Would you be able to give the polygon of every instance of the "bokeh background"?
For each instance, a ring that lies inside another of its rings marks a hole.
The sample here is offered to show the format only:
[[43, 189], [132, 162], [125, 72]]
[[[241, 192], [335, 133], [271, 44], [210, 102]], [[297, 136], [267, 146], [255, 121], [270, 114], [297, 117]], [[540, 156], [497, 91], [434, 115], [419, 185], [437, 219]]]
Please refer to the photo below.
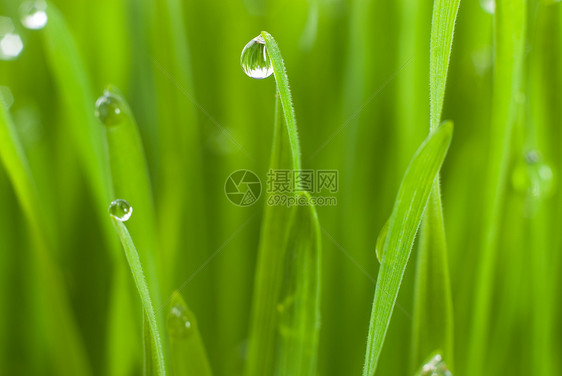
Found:
[[[36, 213], [45, 217], [56, 246], [49, 250], [52, 266], [64, 289], [82, 348], [70, 350], [63, 357], [82, 351], [92, 374], [140, 375], [142, 363], [141, 305], [129, 275], [119, 277], [117, 265], [126, 263], [121, 253], [113, 253], [117, 239], [108, 234], [107, 204], [116, 197], [103, 197], [91, 176], [92, 156], [77, 133], [94, 116], [95, 102], [109, 83], [120, 89], [130, 105], [140, 129], [153, 187], [159, 250], [172, 261], [160, 273], [163, 301], [178, 287], [196, 315], [215, 375], [241, 375], [246, 344], [257, 249], [264, 199], [245, 209], [232, 205], [224, 194], [225, 179], [236, 169], [250, 169], [266, 182], [273, 129], [275, 84], [273, 78], [258, 81], [245, 76], [240, 66], [240, 54], [245, 44], [265, 29], [275, 37], [283, 54], [293, 94], [305, 168], [339, 170], [338, 206], [317, 208], [323, 235], [322, 328], [320, 338], [319, 375], [360, 375], [378, 265], [375, 255], [376, 236], [391, 212], [399, 182], [414, 151], [429, 132], [429, 37], [433, 3], [428, 0], [243, 0], [55, 0], [47, 6], [66, 22], [65, 38], [57, 38], [49, 22], [40, 30], [26, 29], [20, 21], [20, 0], [1, 0], [0, 16], [10, 18], [24, 46], [19, 55], [0, 59], [0, 86], [34, 176], [41, 204]], [[494, 283], [490, 287], [494, 298], [488, 343], [487, 375], [533, 375], [539, 349], [554, 373], [559, 375], [561, 342], [554, 333], [560, 333], [560, 220], [562, 201], [556, 180], [562, 161], [560, 142], [562, 12], [558, 2], [529, 0], [524, 87], [518, 98], [520, 115], [513, 133]], [[491, 138], [490, 123], [493, 69], [493, 1], [462, 0], [457, 21], [443, 116], [456, 124], [453, 141], [442, 172], [443, 199], [455, 319], [455, 369], [461, 376], [465, 368], [475, 282], [481, 249], [488, 152], [501, 140]], [[56, 340], [51, 333], [58, 320], [44, 313], [51, 308], [40, 274], [46, 264], [38, 257], [28, 224], [4, 167], [0, 169], [0, 373], [8, 375], [56, 375]], [[414, 246], [379, 365], [379, 375], [411, 375], [409, 359], [413, 304]], [[552, 336], [541, 348], [533, 340], [543, 317]], [[541, 174], [525, 161], [529, 151], [538, 151]], [[129, 290], [120, 296], [114, 289], [117, 278], [125, 278]], [[62, 51], [75, 50], [78, 58], [70, 66]]]

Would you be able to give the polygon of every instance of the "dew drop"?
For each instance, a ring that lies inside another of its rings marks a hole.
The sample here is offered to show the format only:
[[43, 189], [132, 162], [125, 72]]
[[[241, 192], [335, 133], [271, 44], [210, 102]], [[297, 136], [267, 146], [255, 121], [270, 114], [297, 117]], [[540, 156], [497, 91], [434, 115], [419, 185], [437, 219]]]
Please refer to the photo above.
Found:
[[441, 354], [435, 354], [429, 361], [424, 364], [422, 368], [418, 374], [420, 376], [452, 376], [452, 374], [449, 370], [446, 364], [443, 360]]
[[263, 79], [268, 77], [273, 73], [273, 69], [270, 58], [267, 51], [265, 41], [261, 35], [259, 35], [246, 44], [241, 55], [241, 66], [245, 73], [250, 77], [256, 79]]
[[186, 338], [190, 336], [194, 331], [194, 325], [193, 320], [190, 313], [186, 307], [180, 304], [177, 304], [172, 306], [169, 312], [167, 320], [167, 328], [169, 333], [171, 337], [178, 338]]
[[125, 200], [121, 199], [116, 200], [112, 201], [109, 207], [109, 214], [113, 217], [122, 222], [127, 221], [131, 216], [133, 211], [133, 207]]
[[24, 47], [23, 42], [20, 36], [15, 32], [15, 28], [13, 23], [11, 19], [7, 17], [0, 17], [0, 60], [13, 60], [17, 58], [20, 54]]
[[46, 13], [47, 7], [46, 1], [39, 0], [35, 1], [27, 1], [23, 3], [20, 7], [21, 22], [26, 28], [34, 30], [42, 29], [47, 23], [48, 19], [47, 12]]
[[109, 90], [105, 90], [103, 95], [98, 98], [96, 102], [96, 106], [95, 113], [98, 118], [104, 125], [109, 126], [114, 126], [119, 124], [123, 121], [124, 117], [121, 100], [114, 94]]
[[480, 0], [480, 5], [483, 10], [487, 13], [493, 15], [495, 12], [495, 6], [496, 8], [495, 0]]
[[554, 173], [552, 168], [549, 164], [545, 162], [540, 152], [536, 150], [529, 150], [524, 156], [515, 166], [512, 173], [512, 185], [515, 191], [527, 197], [537, 199], [550, 197], [555, 190], [554, 177]]

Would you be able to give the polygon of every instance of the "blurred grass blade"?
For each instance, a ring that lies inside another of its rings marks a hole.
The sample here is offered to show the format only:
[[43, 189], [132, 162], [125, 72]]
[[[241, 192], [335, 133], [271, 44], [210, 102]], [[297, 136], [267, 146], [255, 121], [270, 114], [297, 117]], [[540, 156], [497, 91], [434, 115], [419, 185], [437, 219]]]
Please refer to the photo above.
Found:
[[111, 182], [107, 157], [107, 148], [102, 129], [94, 114], [94, 100], [91, 84], [84, 65], [79, 55], [77, 46], [63, 17], [53, 4], [49, 2], [48, 11], [48, 24], [42, 31], [43, 38], [49, 65], [64, 103], [65, 119], [68, 124], [72, 140], [80, 157], [99, 205], [98, 214], [104, 219], [102, 223], [106, 224], [105, 217], [105, 210], [107, 202], [111, 200]]
[[527, 2], [523, 0], [497, 0], [494, 16], [495, 39], [494, 54], [495, 59], [493, 87], [493, 108], [490, 135], [491, 144], [488, 158], [487, 187], [485, 191], [485, 207], [484, 218], [482, 222], [483, 242], [479, 258], [473, 306], [471, 334], [466, 363], [468, 367], [466, 374], [472, 375], [481, 374], [486, 360], [491, 308], [494, 284], [501, 215], [505, 197], [510, 155], [512, 128], [517, 119], [517, 100], [521, 90], [524, 61], [527, 11], [526, 6]]
[[[442, 210], [440, 180], [438, 175], [433, 187], [421, 230], [416, 271], [416, 281], [414, 299], [414, 311], [412, 341], [412, 367], [416, 367], [434, 351], [440, 349], [451, 367], [453, 363], [453, 311], [447, 257], [447, 248]], [[430, 41], [430, 132], [437, 128], [441, 121], [441, 116], [444, 100], [448, 69], [453, 39], [454, 27], [460, 0], [436, 0], [434, 3]]]
[[159, 376], [166, 375], [166, 367], [164, 357], [164, 353], [158, 324], [153, 304], [138, 253], [127, 229], [124, 223], [117, 219], [111, 216], [115, 229], [122, 243], [124, 251], [132, 273], [143, 307], [145, 314], [145, 321], [148, 321], [148, 331], [151, 339], [150, 343], [153, 347], [151, 353], [154, 374]]
[[435, 0], [433, 9], [432, 26], [430, 44], [430, 130], [434, 130], [439, 126], [444, 100], [445, 90], [449, 63], [453, 40], [453, 34], [455, 22], [458, 11], [460, 0]]
[[50, 241], [49, 234], [45, 233], [46, 229], [44, 213], [36, 191], [35, 183], [30, 171], [24, 150], [4, 102], [0, 99], [0, 158], [5, 167], [21, 206], [33, 232], [35, 244], [32, 248], [35, 252], [34, 257], [39, 273], [39, 280], [44, 291], [44, 301], [41, 301], [46, 309], [47, 334], [52, 357], [53, 357], [57, 373], [61, 375], [90, 375], [91, 371], [87, 358], [86, 352], [79, 333], [65, 289], [60, 271], [49, 253]]
[[[306, 375], [312, 376], [316, 375], [318, 340], [320, 325], [320, 284], [321, 250], [320, 229], [316, 209], [311, 205], [298, 205], [292, 208], [291, 225], [287, 235], [287, 245], [283, 286], [278, 307], [279, 315], [280, 346], [279, 353], [279, 363], [276, 369], [276, 375], [281, 376]], [[311, 197], [308, 192], [298, 192], [297, 200], [303, 199], [310, 204]]]
[[290, 146], [292, 154], [293, 170], [297, 171], [301, 169], [301, 161], [300, 146], [298, 136], [296, 120], [288, 78], [281, 53], [276, 41], [268, 32], [264, 31], [261, 34], [265, 41], [267, 52], [271, 60], [278, 92], [282, 105], [285, 123], [287, 128]]
[[167, 327], [170, 343], [171, 365], [172, 372], [176, 376], [211, 376], [212, 373], [205, 348], [200, 333], [196, 318], [190, 310], [178, 291], [174, 291], [169, 306], [170, 307], [167, 320]]
[[453, 125], [449, 122], [434, 131], [429, 135], [413, 157], [401, 183], [390, 220], [387, 237], [383, 251], [372, 308], [363, 376], [373, 376], [375, 372], [405, 269], [409, 258], [415, 235], [420, 224], [434, 181], [443, 162], [452, 137]]

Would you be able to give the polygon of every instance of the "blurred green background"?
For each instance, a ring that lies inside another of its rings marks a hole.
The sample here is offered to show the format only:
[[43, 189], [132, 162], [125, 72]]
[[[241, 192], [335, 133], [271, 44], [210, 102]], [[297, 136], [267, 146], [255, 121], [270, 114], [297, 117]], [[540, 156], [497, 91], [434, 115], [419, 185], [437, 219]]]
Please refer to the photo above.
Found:
[[[95, 102], [109, 83], [117, 87], [128, 101], [139, 126], [150, 173], [156, 211], [157, 253], [165, 262], [159, 273], [163, 303], [179, 288], [196, 315], [215, 375], [241, 375], [245, 352], [255, 264], [264, 199], [249, 208], [235, 207], [224, 194], [224, 183], [231, 171], [252, 169], [265, 183], [273, 131], [275, 83], [272, 78], [260, 81], [247, 78], [240, 66], [240, 54], [245, 44], [265, 29], [276, 38], [283, 54], [290, 82], [299, 129], [304, 168], [339, 170], [338, 206], [317, 208], [323, 235], [322, 327], [320, 337], [319, 375], [360, 375], [378, 265], [374, 250], [377, 234], [391, 212], [398, 185], [412, 154], [427, 135], [429, 124], [429, 38], [433, 2], [428, 0], [243, 0], [96, 0], [55, 0], [47, 9], [66, 22], [69, 30], [50, 31], [50, 21], [42, 30], [30, 30], [21, 25], [19, 0], [1, 0], [0, 16], [10, 18], [24, 46], [18, 56], [0, 59], [0, 85], [34, 176], [40, 201], [36, 215], [43, 216], [54, 247], [48, 250], [68, 299], [91, 374], [140, 375], [142, 367], [142, 310], [129, 274], [125, 277], [128, 290], [123, 296], [115, 292], [118, 265], [125, 262], [115, 237], [107, 234], [107, 204], [116, 197], [104, 196], [91, 173], [95, 158], [79, 133], [88, 122], [104, 128], [94, 117]], [[560, 374], [560, 285], [562, 197], [555, 181], [561, 166], [561, 4], [530, 0], [528, 4], [527, 38], [523, 89], [518, 99], [520, 115], [513, 133], [494, 283], [491, 328], [487, 344], [486, 375], [529, 375], [536, 369], [537, 325], [545, 324], [550, 335], [539, 349], [554, 374]], [[475, 283], [480, 254], [488, 152], [500, 142], [490, 135], [494, 32], [489, 1], [462, 1], [457, 20], [443, 118], [455, 121], [455, 134], [441, 176], [455, 319], [455, 374], [464, 375]], [[60, 375], [55, 364], [57, 318], [43, 315], [50, 304], [41, 277], [42, 259], [37, 259], [30, 230], [5, 169], [0, 170], [0, 375]], [[413, 304], [414, 248], [386, 339], [378, 375], [410, 375], [413, 367], [408, 363]], [[531, 150], [538, 153], [540, 172], [524, 158]], [[66, 54], [75, 50], [77, 59]]]

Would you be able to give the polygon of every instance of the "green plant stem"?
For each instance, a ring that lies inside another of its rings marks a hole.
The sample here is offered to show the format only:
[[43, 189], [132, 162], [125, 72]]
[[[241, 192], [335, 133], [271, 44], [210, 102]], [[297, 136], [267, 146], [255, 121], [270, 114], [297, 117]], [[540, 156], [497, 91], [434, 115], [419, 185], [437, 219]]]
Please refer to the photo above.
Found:
[[0, 157], [5, 167], [21, 206], [28, 221], [33, 235], [33, 242], [34, 257], [39, 273], [39, 281], [44, 291], [42, 303], [47, 307], [47, 333], [52, 354], [57, 372], [62, 375], [90, 375], [91, 371], [84, 346], [79, 333], [60, 272], [50, 253], [52, 239], [45, 232], [48, 227], [44, 225], [46, 221], [24, 150], [5, 104], [0, 100]]
[[288, 78], [281, 54], [276, 41], [269, 33], [263, 30], [261, 34], [265, 41], [267, 50], [271, 60], [280, 100], [282, 105], [285, 123], [287, 128], [289, 141], [292, 154], [293, 170], [298, 171], [302, 170], [301, 155], [296, 120]]
[[161, 376], [166, 375], [166, 366], [164, 358], [164, 352], [160, 334], [159, 326], [157, 320], [155, 310], [138, 253], [125, 224], [115, 218], [111, 217], [115, 229], [120, 239], [136, 285], [143, 306], [145, 318], [148, 322], [151, 350], [150, 350], [154, 371], [156, 375]]
[[415, 235], [418, 229], [432, 189], [433, 183], [443, 162], [452, 137], [453, 128], [452, 123], [446, 123], [429, 135], [413, 157], [401, 183], [390, 220], [380, 268], [372, 307], [363, 375], [368, 376], [374, 376], [399, 290], [413, 244]]
[[482, 374], [486, 358], [492, 298], [494, 282], [494, 275], [497, 259], [497, 252], [501, 214], [506, 186], [512, 129], [517, 116], [516, 100], [520, 92], [523, 65], [526, 23], [526, 0], [497, 0], [494, 18], [495, 38], [494, 88], [490, 151], [488, 161], [487, 186], [485, 192], [485, 210], [483, 224], [483, 241], [478, 266], [478, 274], [475, 289], [475, 299], [473, 303], [472, 329], [469, 347], [466, 374], [473, 375]]

